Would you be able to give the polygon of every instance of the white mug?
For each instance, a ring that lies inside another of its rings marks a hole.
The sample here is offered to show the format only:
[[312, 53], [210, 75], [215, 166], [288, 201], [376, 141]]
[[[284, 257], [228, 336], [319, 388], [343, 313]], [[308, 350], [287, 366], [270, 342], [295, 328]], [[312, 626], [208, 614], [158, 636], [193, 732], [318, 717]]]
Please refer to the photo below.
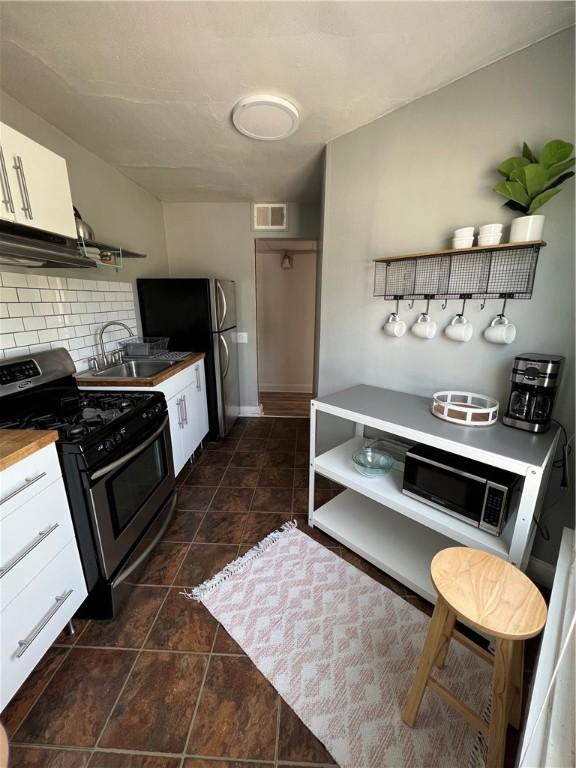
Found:
[[516, 328], [514, 324], [510, 323], [504, 315], [498, 315], [484, 331], [483, 335], [486, 340], [492, 343], [501, 344], [510, 344], [516, 339]]
[[421, 313], [415, 323], [411, 327], [411, 332], [420, 339], [431, 339], [436, 335], [437, 325], [435, 321], [433, 321], [427, 313]]
[[406, 330], [406, 323], [399, 318], [398, 314], [392, 313], [389, 317], [383, 328], [385, 334], [391, 337], [401, 337], [405, 334]]
[[444, 334], [451, 340], [459, 342], [468, 342], [471, 338], [473, 334], [473, 327], [471, 323], [467, 321], [463, 315], [457, 314], [452, 320], [448, 326], [444, 330]]

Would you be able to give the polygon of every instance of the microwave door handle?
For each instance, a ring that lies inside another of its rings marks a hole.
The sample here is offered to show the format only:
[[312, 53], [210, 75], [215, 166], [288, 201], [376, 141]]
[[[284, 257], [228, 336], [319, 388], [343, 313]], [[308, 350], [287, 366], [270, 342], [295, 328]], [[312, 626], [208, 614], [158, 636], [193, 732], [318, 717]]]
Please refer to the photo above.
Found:
[[115, 461], [96, 471], [89, 477], [92, 481], [96, 480], [125, 464], [133, 458], [143, 452], [150, 444], [154, 442], [163, 431], [168, 422], [168, 416], [166, 416], [161, 425], [150, 437], [146, 439], [144, 443]]

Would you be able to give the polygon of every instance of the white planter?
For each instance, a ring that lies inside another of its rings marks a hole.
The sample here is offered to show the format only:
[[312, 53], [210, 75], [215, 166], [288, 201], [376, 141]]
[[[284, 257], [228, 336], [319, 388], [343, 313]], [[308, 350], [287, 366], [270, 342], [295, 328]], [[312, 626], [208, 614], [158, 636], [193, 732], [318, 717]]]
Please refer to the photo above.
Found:
[[512, 222], [509, 242], [514, 243], [518, 242], [537, 241], [542, 239], [543, 230], [545, 219], [545, 215], [530, 215], [516, 218]]

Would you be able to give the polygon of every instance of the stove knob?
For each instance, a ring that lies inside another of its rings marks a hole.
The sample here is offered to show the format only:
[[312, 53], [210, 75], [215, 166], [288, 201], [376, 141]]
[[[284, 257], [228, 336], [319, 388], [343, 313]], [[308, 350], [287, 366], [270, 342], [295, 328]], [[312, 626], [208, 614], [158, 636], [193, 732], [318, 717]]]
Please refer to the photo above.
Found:
[[118, 432], [114, 434], [114, 441], [117, 443], [115, 444], [119, 444], [121, 443], [123, 438], [120, 432]]
[[142, 418], [147, 419], [149, 416], [148, 412], [144, 412], [142, 415]]
[[109, 451], [113, 449], [114, 448], [114, 444], [112, 440], [106, 439], [104, 442], [104, 449], [107, 451]]

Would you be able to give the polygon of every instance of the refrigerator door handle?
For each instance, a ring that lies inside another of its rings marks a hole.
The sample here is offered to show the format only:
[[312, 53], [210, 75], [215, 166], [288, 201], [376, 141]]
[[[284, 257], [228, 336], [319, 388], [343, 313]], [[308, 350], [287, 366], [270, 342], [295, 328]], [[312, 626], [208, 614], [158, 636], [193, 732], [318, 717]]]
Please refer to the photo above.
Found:
[[222, 329], [227, 312], [227, 305], [225, 293], [220, 282], [217, 279], [216, 286], [218, 291], [221, 298], [221, 302], [219, 302], [222, 310], [221, 318], [218, 318], [218, 330]]
[[228, 345], [223, 335], [219, 335], [219, 340], [222, 344], [224, 348], [226, 355], [226, 361], [224, 370], [222, 374], [222, 379], [226, 378], [229, 370], [230, 362], [230, 355]]

